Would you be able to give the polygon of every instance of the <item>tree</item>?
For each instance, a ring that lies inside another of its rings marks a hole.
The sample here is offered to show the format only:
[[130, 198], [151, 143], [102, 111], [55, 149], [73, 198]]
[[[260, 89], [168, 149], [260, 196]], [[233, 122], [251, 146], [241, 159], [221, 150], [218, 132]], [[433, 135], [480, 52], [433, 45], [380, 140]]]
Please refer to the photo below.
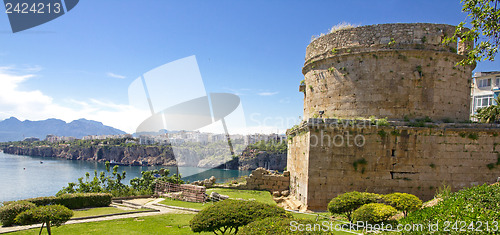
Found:
[[15, 219], [17, 215], [23, 212], [36, 207], [36, 205], [30, 202], [24, 201], [16, 201], [7, 205], [0, 207], [0, 221], [4, 227], [9, 226], [15, 224]]
[[193, 218], [190, 222], [190, 226], [193, 232], [212, 232], [215, 234], [238, 233], [239, 228], [252, 222], [261, 219], [269, 217], [280, 217], [284, 218], [288, 216], [285, 210], [274, 205], [267, 204], [253, 201], [247, 201], [227, 199], [221, 202], [219, 202], [202, 210], [197, 214]]
[[345, 213], [349, 221], [352, 222], [352, 215], [353, 211], [365, 204], [378, 202], [376, 201], [382, 197], [377, 194], [372, 193], [352, 191], [339, 195], [331, 200], [328, 205], [328, 210], [333, 214]]
[[369, 224], [376, 224], [387, 221], [393, 216], [397, 213], [397, 210], [392, 206], [379, 203], [370, 203], [362, 206], [354, 211], [352, 216], [355, 221], [361, 221], [366, 222]]
[[398, 210], [403, 211], [404, 217], [406, 217], [407, 216], [409, 212], [415, 211], [421, 208], [422, 206], [422, 202], [419, 198], [414, 195], [405, 193], [391, 193], [393, 194], [384, 195], [383, 197], [386, 202]]
[[69, 220], [73, 216], [73, 212], [69, 209], [61, 205], [50, 205], [48, 206], [44, 206], [38, 207], [25, 211], [18, 215], [15, 219], [16, 223], [26, 225], [31, 224], [42, 223], [41, 229], [39, 234], [41, 234], [45, 224], [47, 227], [47, 231], [49, 235], [51, 235], [51, 225], [59, 226]]
[[477, 114], [473, 116], [476, 118], [481, 122], [486, 123], [498, 123], [500, 120], [500, 96], [494, 99], [494, 104], [487, 107], [480, 108], [477, 110]]
[[468, 44], [467, 49], [467, 57], [458, 63], [461, 65], [467, 65], [475, 63], [477, 61], [488, 60], [493, 61], [498, 51], [498, 47], [500, 43], [500, 0], [462, 0], [463, 5], [462, 10], [463, 12], [467, 12], [470, 19], [470, 23], [472, 27], [468, 30], [463, 26], [467, 23], [467, 19], [463, 22], [459, 23], [453, 36], [451, 37], [447, 37], [442, 41], [445, 43], [456, 42], [457, 37]]

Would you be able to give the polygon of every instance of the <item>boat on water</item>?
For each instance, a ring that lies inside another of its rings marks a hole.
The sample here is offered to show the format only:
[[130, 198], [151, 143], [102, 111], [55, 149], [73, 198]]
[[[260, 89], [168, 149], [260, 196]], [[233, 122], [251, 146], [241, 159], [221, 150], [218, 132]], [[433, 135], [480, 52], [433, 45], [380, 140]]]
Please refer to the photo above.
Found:
[[43, 161], [40, 161], [40, 164], [43, 164]]
[[122, 166], [128, 166], [128, 164], [114, 161], [115, 160], [112, 160], [110, 161], [109, 162], [111, 166], [117, 165]]

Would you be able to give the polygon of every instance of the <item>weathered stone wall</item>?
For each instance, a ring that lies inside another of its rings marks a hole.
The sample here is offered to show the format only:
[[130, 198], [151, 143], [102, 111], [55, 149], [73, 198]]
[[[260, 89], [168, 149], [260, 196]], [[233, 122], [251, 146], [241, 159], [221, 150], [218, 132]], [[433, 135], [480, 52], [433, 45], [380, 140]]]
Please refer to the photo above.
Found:
[[273, 174], [263, 168], [258, 168], [254, 170], [246, 180], [247, 181], [245, 189], [260, 190], [266, 190], [271, 192], [271, 193], [276, 191], [281, 192], [289, 189], [290, 181], [290, 171], [284, 171], [283, 175], [277, 174]]
[[311, 119], [299, 128], [288, 133], [294, 137], [290, 140], [288, 168], [290, 172], [292, 194], [311, 210], [325, 210], [329, 201], [339, 194], [355, 190], [381, 193], [404, 192], [414, 194], [423, 200], [430, 200], [435, 194], [437, 189], [444, 183], [456, 191], [465, 187], [495, 182], [500, 175], [500, 155], [498, 150], [500, 142], [500, 125], [480, 124], [437, 124], [433, 127], [411, 127], [402, 122], [395, 122], [388, 126], [372, 126], [360, 121], [355, 125], [334, 124], [337, 120], [326, 120], [327, 124], [319, 124], [320, 119]]
[[464, 121], [469, 119], [471, 73], [474, 66], [455, 66], [463, 57], [463, 45], [457, 50], [457, 44], [444, 45], [441, 42], [445, 35], [453, 35], [455, 27], [450, 25], [418, 23], [420, 24], [387, 24], [366, 26], [339, 30], [314, 40], [307, 48], [303, 73], [305, 77], [304, 96], [304, 118], [318, 117], [320, 111], [324, 111], [323, 117], [336, 117], [347, 118], [375, 116], [381, 118], [385, 117], [396, 120], [430, 117], [434, 120]]

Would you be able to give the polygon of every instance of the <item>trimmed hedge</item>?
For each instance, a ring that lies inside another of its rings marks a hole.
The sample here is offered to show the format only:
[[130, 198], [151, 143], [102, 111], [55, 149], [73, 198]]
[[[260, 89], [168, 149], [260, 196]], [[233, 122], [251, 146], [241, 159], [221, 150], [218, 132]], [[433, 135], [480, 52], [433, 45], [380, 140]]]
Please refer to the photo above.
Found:
[[202, 210], [197, 214], [193, 218], [190, 222], [190, 226], [193, 232], [220, 232], [221, 234], [230, 233], [237, 233], [239, 228], [254, 221], [268, 217], [280, 217], [285, 218], [289, 216], [284, 209], [273, 205], [252, 201], [233, 200], [228, 199], [217, 203]]
[[347, 193], [341, 194], [331, 200], [328, 205], [328, 210], [333, 214], [338, 214], [345, 213], [349, 221], [352, 222], [352, 215], [353, 211], [359, 208], [363, 205], [370, 203], [374, 203], [381, 199], [381, 195], [376, 194], [372, 193], [352, 191]]
[[3, 226], [10, 226], [16, 224], [15, 221], [16, 216], [21, 213], [28, 210], [36, 207], [36, 205], [30, 202], [24, 201], [19, 201], [15, 202], [12, 202], [7, 205], [0, 207], [0, 220]]
[[255, 221], [249, 224], [242, 227], [238, 233], [242, 235], [259, 235], [278, 234], [282, 235], [295, 234], [304, 234], [308, 235], [317, 234], [334, 234], [334, 231], [330, 230], [330, 227], [326, 227], [321, 222], [309, 220], [288, 218], [274, 217], [269, 217], [264, 219]]
[[392, 206], [398, 210], [403, 211], [405, 217], [407, 216], [409, 212], [415, 211], [421, 208], [423, 203], [422, 202], [419, 198], [414, 195], [405, 193], [391, 193], [393, 194], [384, 195], [383, 198], [388, 204]]
[[352, 215], [354, 221], [361, 221], [366, 222], [369, 224], [377, 224], [382, 222], [386, 222], [393, 216], [398, 212], [394, 207], [387, 205], [379, 203], [370, 203], [362, 206], [354, 211]]
[[[111, 205], [112, 195], [108, 193], [76, 193], [74, 194], [64, 194], [57, 197], [53, 196], [32, 198], [28, 199], [22, 200], [23, 201], [31, 202], [37, 206], [56, 205], [62, 205], [70, 209], [76, 209], [96, 207], [103, 207]], [[8, 205], [15, 202], [7, 202], [6, 204]]]
[[16, 223], [20, 224], [25, 225], [40, 223], [46, 223], [49, 227], [49, 225], [59, 226], [63, 223], [69, 220], [73, 215], [73, 211], [61, 205], [51, 205], [47, 206], [42, 206], [30, 209], [19, 214], [15, 219]]

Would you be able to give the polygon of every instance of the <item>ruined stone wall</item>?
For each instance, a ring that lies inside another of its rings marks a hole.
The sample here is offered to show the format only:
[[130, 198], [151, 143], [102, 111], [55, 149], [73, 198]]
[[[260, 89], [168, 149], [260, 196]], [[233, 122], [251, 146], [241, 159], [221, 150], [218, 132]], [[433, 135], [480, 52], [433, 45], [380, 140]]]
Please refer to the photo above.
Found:
[[266, 190], [271, 192], [271, 193], [276, 191], [280, 192], [284, 191], [289, 190], [290, 180], [290, 171], [284, 171], [283, 175], [277, 174], [273, 174], [263, 168], [258, 168], [254, 170], [246, 180], [247, 182], [245, 188], [253, 190]]
[[418, 23], [420, 24], [389, 24], [365, 26], [340, 30], [316, 39], [307, 47], [305, 63], [302, 71], [305, 77], [305, 84], [302, 88], [304, 95], [304, 119], [319, 116], [319, 111], [324, 111], [323, 117], [336, 117], [347, 118], [375, 116], [379, 118], [387, 117], [393, 120], [397, 120], [430, 117], [434, 120], [464, 121], [469, 119], [470, 89], [472, 66], [455, 66], [463, 57], [463, 49], [457, 52], [457, 44], [444, 45], [441, 42], [445, 35], [453, 35], [455, 27], [450, 25]]
[[[351, 124], [333, 124], [338, 120], [327, 120], [327, 124], [314, 123], [322, 119], [312, 119], [299, 128], [288, 133], [293, 137], [290, 142], [288, 167], [291, 171], [291, 193], [311, 210], [325, 210], [329, 201], [339, 194], [355, 190], [386, 194], [394, 192], [404, 192], [414, 194], [423, 200], [430, 200], [435, 194], [437, 189], [444, 183], [456, 191], [465, 187], [495, 182], [500, 175], [500, 126], [485, 124], [436, 124], [432, 127], [411, 127], [403, 123], [394, 123], [390, 126], [378, 126]], [[293, 183], [295, 178], [301, 183]]]

